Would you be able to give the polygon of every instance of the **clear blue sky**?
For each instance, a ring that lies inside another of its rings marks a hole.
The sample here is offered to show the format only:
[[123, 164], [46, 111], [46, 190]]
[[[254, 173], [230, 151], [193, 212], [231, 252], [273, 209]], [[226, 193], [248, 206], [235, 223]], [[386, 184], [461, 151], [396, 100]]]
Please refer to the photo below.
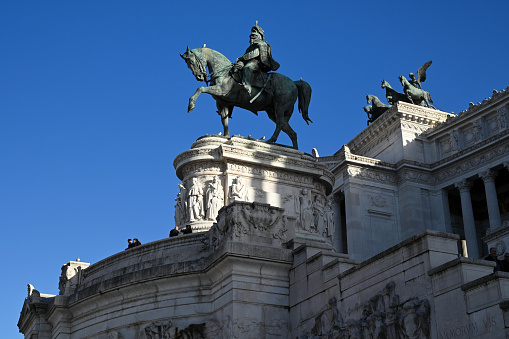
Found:
[[[493, 89], [503, 90], [509, 83], [507, 20], [509, 1], [392, 1], [291, 1], [249, 2], [173, 1], [4, 1], [0, 2], [0, 221], [4, 241], [0, 251], [2, 274], [0, 285], [4, 302], [0, 317], [3, 338], [21, 338], [16, 325], [26, 292], [26, 284], [31, 283], [42, 293], [57, 294], [61, 265], [80, 257], [82, 261], [94, 263], [125, 248], [127, 238], [137, 237], [144, 243], [167, 237], [173, 225], [174, 198], [179, 190], [172, 160], [201, 136], [223, 131], [212, 98], [204, 94], [198, 99], [196, 111], [186, 114], [188, 99], [199, 85], [179, 55], [188, 47], [197, 48], [204, 44], [221, 52], [233, 61], [246, 50], [251, 27], [257, 19], [272, 47], [273, 56], [281, 65], [280, 72], [296, 80], [302, 77], [314, 88], [309, 112], [314, 124], [307, 126], [297, 112], [290, 122], [298, 134], [301, 150], [310, 153], [315, 146], [321, 155], [331, 155], [366, 127], [365, 94], [385, 95], [379, 84], [383, 78], [401, 91], [397, 77], [416, 71], [425, 61], [434, 60], [423, 88], [430, 92], [437, 108], [449, 112], [458, 112], [491, 95]], [[237, 108], [229, 127], [232, 134], [270, 136], [275, 126], [262, 111], [259, 117]], [[289, 145], [289, 138], [282, 133], [278, 142]]]

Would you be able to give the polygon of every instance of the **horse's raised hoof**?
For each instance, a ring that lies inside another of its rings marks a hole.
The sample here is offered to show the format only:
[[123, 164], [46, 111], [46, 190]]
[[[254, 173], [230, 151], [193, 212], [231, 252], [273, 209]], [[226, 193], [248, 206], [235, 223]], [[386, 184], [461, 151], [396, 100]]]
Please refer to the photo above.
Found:
[[188, 113], [189, 113], [195, 108], [195, 104], [191, 102], [190, 102], [188, 106]]

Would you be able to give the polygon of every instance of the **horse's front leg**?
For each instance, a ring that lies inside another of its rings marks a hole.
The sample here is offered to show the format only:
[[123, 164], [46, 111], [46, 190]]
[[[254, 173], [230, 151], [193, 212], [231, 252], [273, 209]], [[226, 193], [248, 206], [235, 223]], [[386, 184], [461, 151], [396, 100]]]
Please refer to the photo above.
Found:
[[222, 96], [226, 95], [227, 92], [224, 86], [219, 85], [215, 85], [213, 86], [209, 86], [207, 87], [203, 86], [199, 87], [193, 95], [189, 100], [188, 111], [188, 113], [192, 111], [195, 107], [195, 103], [198, 97], [201, 93], [206, 93], [217, 96]]
[[230, 137], [228, 123], [228, 119], [231, 115], [232, 109], [233, 111], [233, 106], [226, 105], [221, 103], [218, 101], [216, 101], [216, 105], [218, 109], [217, 113], [220, 115], [222, 124], [224, 129], [224, 136], [229, 137]]
[[196, 90], [194, 94], [190, 97], [188, 107], [188, 113], [190, 113], [195, 107], [195, 103], [199, 95], [205, 91], [203, 89], [207, 87], [201, 86]]

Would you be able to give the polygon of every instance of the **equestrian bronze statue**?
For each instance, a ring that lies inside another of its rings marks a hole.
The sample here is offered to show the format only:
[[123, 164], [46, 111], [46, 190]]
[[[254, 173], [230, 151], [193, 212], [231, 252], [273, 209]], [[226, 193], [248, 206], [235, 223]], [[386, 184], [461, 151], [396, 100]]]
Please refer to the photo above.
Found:
[[232, 115], [233, 107], [241, 107], [256, 114], [260, 111], [265, 111], [270, 119], [275, 122], [276, 126], [274, 133], [266, 142], [275, 143], [281, 131], [285, 132], [290, 138], [294, 148], [298, 150], [297, 133], [290, 127], [289, 122], [293, 112], [295, 103], [298, 98], [298, 108], [307, 124], [312, 122], [308, 115], [308, 110], [311, 97], [311, 86], [303, 80], [294, 81], [282, 74], [270, 72], [277, 69], [280, 65], [272, 58], [270, 45], [264, 39], [263, 29], [256, 23], [251, 30], [250, 45], [245, 54], [233, 64], [222, 54], [212, 49], [204, 47], [193, 49], [189, 49], [181, 56], [185, 61], [198, 81], [205, 81], [207, 85], [199, 87], [189, 100], [188, 113], [194, 109], [196, 100], [201, 93], [208, 93], [216, 100], [216, 104], [224, 129], [224, 135], [229, 137], [228, 120]]

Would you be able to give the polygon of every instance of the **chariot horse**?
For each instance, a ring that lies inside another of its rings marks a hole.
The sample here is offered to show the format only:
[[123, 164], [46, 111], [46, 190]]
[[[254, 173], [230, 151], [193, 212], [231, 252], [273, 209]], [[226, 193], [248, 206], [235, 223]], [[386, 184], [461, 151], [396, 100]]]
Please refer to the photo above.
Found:
[[181, 55], [197, 80], [211, 85], [199, 87], [189, 100], [188, 113], [194, 109], [196, 100], [201, 93], [208, 93], [216, 100], [216, 104], [224, 129], [224, 135], [229, 137], [228, 119], [232, 117], [232, 111], [235, 106], [251, 111], [256, 114], [260, 111], [265, 111], [270, 119], [277, 124], [274, 133], [266, 142], [275, 143], [281, 131], [285, 132], [290, 138], [294, 148], [298, 150], [297, 133], [290, 127], [289, 122], [293, 112], [295, 103], [298, 98], [298, 108], [307, 124], [312, 122], [308, 115], [308, 109], [311, 97], [311, 86], [303, 80], [294, 81], [284, 75], [277, 73], [262, 74], [265, 76], [261, 83], [253, 83], [253, 95], [248, 94], [242, 85], [238, 73], [231, 74], [232, 63], [222, 54], [212, 49], [203, 47], [190, 50], [188, 46], [186, 53]]

